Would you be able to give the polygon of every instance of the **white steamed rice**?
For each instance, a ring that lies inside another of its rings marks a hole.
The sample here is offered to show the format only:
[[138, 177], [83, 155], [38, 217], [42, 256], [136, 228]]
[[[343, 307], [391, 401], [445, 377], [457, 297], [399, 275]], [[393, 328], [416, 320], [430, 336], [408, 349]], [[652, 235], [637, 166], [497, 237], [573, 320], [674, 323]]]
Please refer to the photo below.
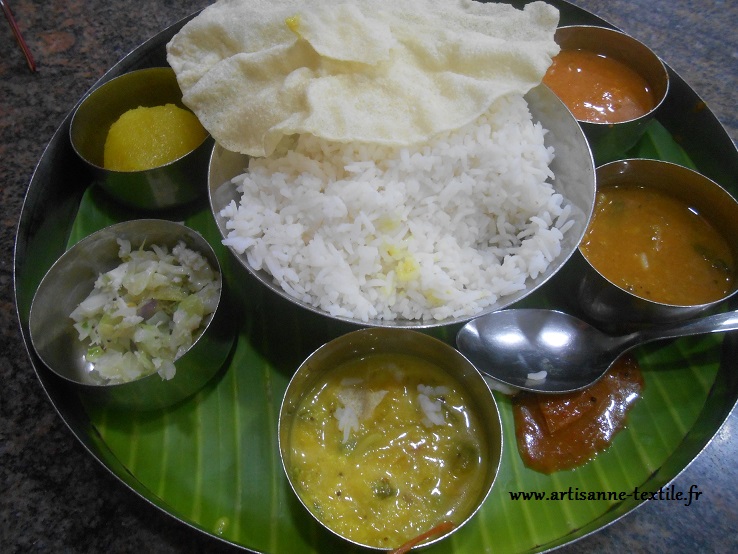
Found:
[[423, 146], [407, 148], [329, 142], [309, 135], [299, 136], [289, 150], [279, 151], [267, 158], [251, 158], [247, 172], [233, 180], [242, 196], [240, 203], [232, 202], [221, 211], [229, 231], [224, 243], [246, 257], [251, 267], [268, 271], [287, 294], [334, 315], [363, 321], [404, 319], [429, 321], [472, 316], [502, 298], [525, 288], [527, 280], [540, 275], [559, 254], [564, 233], [572, 224], [563, 198], [551, 187], [553, 150], [544, 145], [545, 130], [533, 119], [523, 98], [515, 95], [497, 101], [486, 115], [458, 130], [443, 134]]

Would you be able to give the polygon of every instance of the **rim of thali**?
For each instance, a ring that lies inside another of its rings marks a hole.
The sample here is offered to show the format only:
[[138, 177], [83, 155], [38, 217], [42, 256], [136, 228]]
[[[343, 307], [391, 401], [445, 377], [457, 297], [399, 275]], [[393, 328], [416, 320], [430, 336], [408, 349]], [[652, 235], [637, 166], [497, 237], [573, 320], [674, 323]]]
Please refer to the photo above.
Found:
[[[43, 388], [52, 404], [72, 433], [96, 460], [121, 482], [147, 502], [191, 528], [216, 540], [246, 550], [253, 551], [248, 546], [228, 541], [188, 520], [179, 517], [164, 505], [147, 496], [145, 489], [135, 476], [128, 473], [103, 442], [92, 438], [89, 418], [78, 399], [64, 395], [64, 386], [53, 378], [30, 347], [28, 328], [28, 312], [33, 291], [43, 273], [28, 267], [29, 261], [25, 257], [34, 234], [33, 223], [39, 225], [43, 218], [39, 218], [43, 205], [40, 199], [43, 186], [54, 179], [54, 164], [70, 165], [64, 155], [70, 155], [70, 148], [64, 142], [73, 108], [52, 137], [33, 174], [23, 205], [16, 236], [13, 271], [16, 308], [24, 343], [31, 363]], [[719, 409], [709, 414], [701, 411], [699, 419], [685, 437], [686, 448], [680, 457], [676, 449], [657, 472], [657, 483], [664, 487], [688, 467], [718, 432], [738, 402], [738, 384], [733, 380], [729, 398], [727, 394], [717, 399]], [[113, 66], [87, 93], [116, 76], [137, 67], [147, 67], [165, 63], [154, 51], [199, 11], [165, 29], [145, 42]], [[706, 118], [712, 128], [706, 134], [711, 140], [720, 135], [721, 158], [719, 162], [730, 167], [713, 167], [709, 157], [702, 161], [710, 167], [707, 171], [697, 162], [703, 172], [720, 183], [730, 175], [738, 175], [738, 171], [731, 173], [731, 168], [738, 167], [738, 149], [708, 108], [701, 110], [700, 117]], [[546, 550], [555, 549], [597, 532], [642, 505], [642, 501], [612, 514], [612, 520], [601, 522], [595, 520], [573, 534], [565, 535], [540, 548]], [[679, 115], [701, 98], [667, 65], [676, 87], [676, 102], [660, 117], [665, 119]], [[49, 244], [42, 250], [39, 263], [50, 265], [62, 251], [67, 237], [47, 237]], [[78, 188], [65, 196], [60, 204], [55, 206], [57, 218], [65, 219], [78, 205], [83, 191]], [[610, 23], [587, 11], [562, 0], [552, 0], [552, 3], [578, 17], [584, 16], [598, 24], [614, 28]], [[703, 419], [709, 427], [708, 432], [692, 432]], [[726, 364], [721, 363], [717, 377], [727, 373]], [[21, 276], [35, 284], [25, 287], [20, 284]], [[727, 350], [738, 351], [738, 342], [733, 342]]]

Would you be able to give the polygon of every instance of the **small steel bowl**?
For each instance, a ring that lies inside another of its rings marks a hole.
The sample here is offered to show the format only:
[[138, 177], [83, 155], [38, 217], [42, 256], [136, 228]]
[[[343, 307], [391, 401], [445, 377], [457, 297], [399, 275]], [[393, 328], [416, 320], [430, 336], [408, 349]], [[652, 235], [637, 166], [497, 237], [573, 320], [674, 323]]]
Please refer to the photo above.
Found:
[[104, 146], [110, 126], [126, 111], [140, 107], [154, 107], [170, 103], [187, 110], [182, 101], [182, 95], [173, 70], [165, 67], [132, 71], [109, 81], [90, 92], [80, 103], [71, 120], [69, 134], [72, 147], [91, 172], [95, 181], [115, 200], [130, 207], [146, 210], [158, 210], [182, 206], [205, 196], [207, 188], [207, 171], [208, 161], [214, 140], [208, 135], [198, 147], [181, 157], [164, 165], [143, 171], [114, 171], [103, 167]]
[[481, 453], [487, 462], [482, 486], [474, 492], [475, 497], [467, 512], [460, 515], [453, 528], [429, 539], [423, 546], [435, 543], [447, 537], [471, 519], [488, 497], [500, 467], [502, 452], [502, 424], [496, 402], [485, 380], [474, 366], [458, 351], [442, 341], [420, 332], [406, 329], [364, 328], [341, 336], [321, 346], [304, 361], [293, 376], [286, 390], [280, 410], [278, 429], [278, 441], [283, 468], [294, 492], [302, 504], [321, 525], [336, 535], [354, 544], [375, 550], [387, 550], [383, 548], [364, 545], [340, 534], [326, 525], [314, 511], [314, 507], [307, 505], [300, 495], [294, 479], [290, 449], [292, 424], [302, 400], [338, 366], [350, 360], [356, 360], [372, 354], [394, 353], [411, 355], [432, 363], [443, 370], [458, 383], [470, 401], [470, 411], [477, 415], [487, 443], [487, 449]]
[[175, 361], [176, 374], [172, 379], [164, 380], [156, 373], [129, 382], [118, 384], [101, 384], [91, 376], [84, 358], [87, 347], [79, 338], [69, 315], [91, 291], [98, 276], [120, 265], [118, 238], [130, 240], [132, 249], [150, 245], [167, 246], [170, 250], [182, 240], [187, 247], [202, 254], [214, 270], [220, 271], [218, 259], [207, 241], [195, 231], [177, 223], [155, 219], [142, 219], [115, 224], [90, 235], [70, 248], [56, 261], [43, 278], [32, 301], [29, 320], [31, 342], [39, 357], [50, 370], [67, 382], [89, 401], [118, 409], [147, 410], [165, 408], [189, 397], [201, 389], [218, 371], [229, 355], [235, 336], [233, 327], [229, 322], [227, 303], [224, 299], [221, 275], [221, 293], [217, 307], [199, 337], [182, 356]]
[[631, 120], [613, 123], [578, 120], [590, 144], [597, 165], [602, 164], [622, 157], [630, 148], [634, 146], [644, 133], [647, 125], [652, 119], [666, 97], [669, 87], [669, 77], [666, 67], [660, 59], [651, 49], [632, 37], [622, 32], [604, 27], [583, 25], [559, 27], [555, 34], [555, 40], [562, 50], [582, 50], [604, 56], [619, 61], [644, 78], [649, 85], [655, 100], [655, 105], [648, 113]]
[[[546, 85], [539, 85], [525, 95], [534, 121], [539, 122], [546, 129], [545, 146], [555, 148], [555, 157], [550, 166], [555, 176], [552, 187], [565, 198], [566, 204], [570, 206], [573, 225], [567, 232], [561, 244], [561, 251], [544, 272], [533, 279], [528, 279], [524, 289], [499, 298], [497, 302], [478, 313], [469, 316], [451, 317], [438, 321], [397, 319], [393, 320], [373, 319], [366, 321], [356, 318], [338, 316], [288, 294], [265, 269], [256, 269], [250, 265], [246, 254], [240, 254], [231, 247], [228, 247], [240, 264], [259, 281], [274, 293], [307, 310], [335, 320], [361, 326], [369, 325], [377, 327], [419, 329], [464, 323], [471, 319], [509, 306], [528, 296], [541, 287], [557, 273], [577, 248], [591, 216], [595, 194], [594, 162], [586, 139], [580, 126], [561, 100]], [[210, 203], [217, 225], [222, 236], [226, 238], [230, 231], [227, 220], [219, 213], [231, 202], [240, 203], [241, 195], [232, 179], [247, 171], [249, 157], [245, 155], [229, 151], [216, 144], [213, 150], [208, 174]]]
[[[573, 292], [574, 305], [583, 315], [604, 328], [616, 331], [621, 331], [648, 325], [687, 319], [716, 306], [735, 294], [738, 289], [738, 278], [731, 289], [724, 297], [709, 303], [690, 305], [676, 305], [657, 302], [639, 296], [615, 284], [599, 272], [578, 249], [567, 267], [560, 276], [566, 287]], [[597, 169], [598, 189], [628, 183], [662, 190], [692, 206], [702, 215], [729, 241], [734, 260], [738, 261], [738, 203], [735, 198], [718, 184], [697, 172], [680, 165], [662, 161], [643, 159], [628, 159], [605, 164]]]

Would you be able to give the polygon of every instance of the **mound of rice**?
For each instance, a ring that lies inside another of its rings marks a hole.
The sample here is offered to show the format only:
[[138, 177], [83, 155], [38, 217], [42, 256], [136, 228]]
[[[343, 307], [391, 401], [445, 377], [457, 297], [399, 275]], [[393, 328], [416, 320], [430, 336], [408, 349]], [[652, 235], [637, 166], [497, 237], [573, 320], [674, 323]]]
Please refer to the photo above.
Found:
[[472, 316], [502, 298], [526, 287], [526, 281], [543, 273], [560, 252], [562, 238], [571, 224], [568, 206], [551, 185], [553, 150], [544, 146], [544, 129], [534, 121], [521, 95], [499, 99], [488, 112], [469, 125], [434, 138], [428, 144], [412, 148], [328, 142], [309, 135], [298, 136], [288, 150], [280, 150], [266, 158], [251, 158], [247, 172], [233, 179], [242, 195], [239, 205], [233, 202], [221, 210], [229, 231], [224, 243], [246, 257], [251, 267], [268, 271], [287, 294], [334, 315], [361, 321], [406, 319], [430, 321]]

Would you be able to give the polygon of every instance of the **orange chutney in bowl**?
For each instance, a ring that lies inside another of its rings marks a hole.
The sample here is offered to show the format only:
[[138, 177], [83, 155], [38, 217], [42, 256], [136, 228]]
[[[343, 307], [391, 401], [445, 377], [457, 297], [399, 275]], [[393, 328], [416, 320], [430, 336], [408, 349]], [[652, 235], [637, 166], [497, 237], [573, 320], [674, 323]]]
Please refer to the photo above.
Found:
[[543, 80], [566, 105], [578, 120], [594, 123], [615, 123], [627, 121], [643, 116], [653, 109], [656, 104], [653, 93], [648, 82], [634, 70], [612, 57], [581, 49], [563, 49], [554, 58]]
[[640, 297], [659, 303], [684, 306], [704, 304], [719, 300], [733, 290], [735, 275], [735, 261], [728, 241], [696, 208], [662, 190], [627, 184], [604, 187], [598, 191], [593, 216], [580, 247], [581, 252], [602, 275], [620, 287]]

